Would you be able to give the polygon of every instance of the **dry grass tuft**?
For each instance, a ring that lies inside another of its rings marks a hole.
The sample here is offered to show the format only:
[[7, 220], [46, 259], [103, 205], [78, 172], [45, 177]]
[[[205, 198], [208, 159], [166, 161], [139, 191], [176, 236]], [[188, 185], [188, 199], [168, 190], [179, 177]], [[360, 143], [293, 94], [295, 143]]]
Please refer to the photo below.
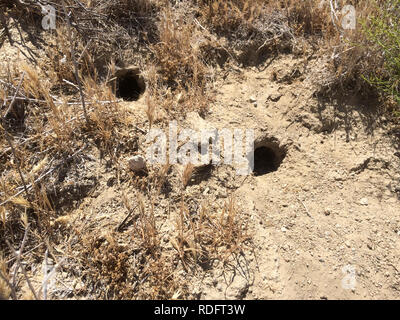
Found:
[[7, 270], [6, 262], [2, 254], [0, 254], [0, 300], [8, 300], [11, 294], [11, 289], [8, 284], [10, 281]]

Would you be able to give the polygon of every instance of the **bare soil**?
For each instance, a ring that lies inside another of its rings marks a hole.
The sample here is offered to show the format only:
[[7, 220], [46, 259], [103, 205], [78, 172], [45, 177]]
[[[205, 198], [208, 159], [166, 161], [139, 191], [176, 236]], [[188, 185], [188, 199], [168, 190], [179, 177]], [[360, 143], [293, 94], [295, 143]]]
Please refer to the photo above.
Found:
[[[190, 274], [186, 273], [179, 264], [176, 271], [188, 285], [189, 298], [216, 299], [398, 299], [400, 287], [399, 261], [400, 243], [400, 183], [398, 145], [389, 124], [373, 102], [355, 97], [328, 100], [318, 97], [317, 87], [310, 81], [318, 71], [318, 61], [314, 61], [296, 78], [292, 78], [294, 66], [303, 65], [303, 60], [290, 55], [281, 57], [265, 68], [232, 69], [217, 80], [215, 87], [215, 101], [202, 123], [218, 128], [255, 128], [256, 139], [272, 141], [287, 154], [275, 171], [246, 177], [236, 176], [234, 168], [225, 165], [209, 168], [191, 180], [187, 188], [187, 198], [194, 208], [205, 201], [217, 209], [233, 194], [252, 236], [252, 244], [226, 266], [218, 264]], [[83, 223], [88, 233], [108, 232], [117, 226], [124, 218], [127, 212], [121, 201], [121, 194], [136, 192], [128, 183], [118, 184], [114, 172], [94, 154], [85, 164], [85, 174], [96, 178], [90, 197], [83, 194], [78, 208], [55, 222], [76, 226]], [[179, 206], [181, 192], [174, 181], [169, 181], [166, 191], [160, 198], [156, 208], [156, 216], [165, 246], [173, 251], [169, 236], [174, 226], [174, 212]], [[145, 122], [145, 94], [138, 101], [121, 103]], [[355, 285], [352, 289], [342, 286], [347, 274], [343, 268], [350, 265], [356, 269]], [[190, 113], [180, 122], [183, 127], [192, 127], [200, 122], [198, 113]], [[118, 239], [127, 246], [130, 242], [128, 225]], [[81, 173], [75, 180], [81, 184], [84, 178]], [[179, 169], [177, 164], [172, 169], [175, 173]], [[142, 145], [137, 153], [146, 151]]]

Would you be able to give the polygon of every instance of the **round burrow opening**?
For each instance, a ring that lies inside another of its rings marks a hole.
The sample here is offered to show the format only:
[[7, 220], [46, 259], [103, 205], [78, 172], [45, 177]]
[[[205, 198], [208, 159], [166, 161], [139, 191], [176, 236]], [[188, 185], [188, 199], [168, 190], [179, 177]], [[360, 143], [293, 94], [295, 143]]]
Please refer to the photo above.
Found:
[[274, 139], [270, 138], [266, 139], [265, 138], [255, 142], [254, 157], [254, 175], [259, 176], [267, 174], [278, 170], [282, 162], [286, 155], [286, 148], [280, 146], [279, 142]]
[[128, 68], [126, 69], [121, 69], [116, 72], [116, 96], [126, 101], [134, 101], [138, 100], [141, 95], [145, 92], [146, 87], [145, 82], [143, 78], [140, 74], [139, 68]]

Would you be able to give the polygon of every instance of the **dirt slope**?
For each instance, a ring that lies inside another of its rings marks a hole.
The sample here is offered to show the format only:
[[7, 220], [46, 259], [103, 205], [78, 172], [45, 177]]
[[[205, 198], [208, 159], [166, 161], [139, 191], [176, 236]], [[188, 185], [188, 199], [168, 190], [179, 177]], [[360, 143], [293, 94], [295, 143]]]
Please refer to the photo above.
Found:
[[[189, 184], [186, 192], [195, 202], [208, 201], [217, 205], [224, 202], [229, 195], [235, 195], [237, 204], [246, 217], [253, 240], [252, 250], [247, 250], [228, 268], [219, 265], [203, 272], [191, 274], [177, 268], [176, 272], [189, 283], [190, 298], [211, 299], [353, 299], [398, 299], [400, 286], [399, 262], [400, 244], [399, 160], [396, 142], [388, 132], [390, 128], [373, 102], [352, 97], [329, 101], [319, 98], [311, 79], [318, 69], [318, 60], [296, 72], [304, 61], [291, 56], [283, 56], [264, 69], [234, 69], [217, 81], [215, 87], [215, 102], [203, 122], [208, 126], [219, 128], [255, 128], [257, 140], [275, 141], [275, 147], [285, 150], [286, 155], [277, 171], [245, 177], [236, 177], [233, 169], [223, 165], [212, 170], [210, 174]], [[106, 230], [121, 221], [125, 215], [120, 195], [134, 191], [125, 184], [119, 185], [113, 183], [113, 173], [105, 169], [98, 174], [99, 185], [70, 217], [81, 216], [85, 212], [85, 224], [100, 226]], [[175, 189], [173, 180], [170, 192], [158, 204], [156, 210], [166, 247], [173, 249], [169, 237], [173, 224], [173, 212], [178, 206], [181, 191]], [[123, 104], [140, 118], [145, 118], [144, 96], [139, 101]], [[191, 112], [180, 124], [189, 128], [200, 116]], [[369, 125], [372, 116], [376, 127]], [[352, 279], [352, 269], [356, 273]]]
[[[392, 140], [387, 134], [378, 111], [367, 100], [354, 102], [354, 97], [346, 101], [326, 103], [315, 98], [313, 86], [308, 79], [317, 68], [318, 61], [296, 79], [291, 78], [293, 67], [300, 62], [289, 56], [281, 59], [262, 71], [256, 70], [230, 74], [217, 89], [217, 102], [212, 109], [209, 121], [220, 127], [242, 126], [256, 128], [261, 136], [263, 131], [287, 146], [287, 154], [277, 171], [247, 179], [237, 191], [241, 204], [246, 211], [255, 237], [255, 256], [248, 264], [248, 273], [233, 282], [233, 287], [242, 285], [241, 292], [246, 299], [300, 299], [399, 298], [400, 209], [399, 194], [399, 158]], [[204, 298], [224, 298], [224, 284], [221, 276], [215, 288], [207, 288]], [[354, 289], [344, 287], [347, 273], [341, 269], [349, 264], [355, 268], [355, 278]], [[376, 128], [370, 128], [365, 120], [373, 114]], [[227, 297], [235, 298], [235, 289], [227, 288]], [[290, 82], [278, 81], [287, 75]], [[274, 82], [275, 73], [279, 80]]]

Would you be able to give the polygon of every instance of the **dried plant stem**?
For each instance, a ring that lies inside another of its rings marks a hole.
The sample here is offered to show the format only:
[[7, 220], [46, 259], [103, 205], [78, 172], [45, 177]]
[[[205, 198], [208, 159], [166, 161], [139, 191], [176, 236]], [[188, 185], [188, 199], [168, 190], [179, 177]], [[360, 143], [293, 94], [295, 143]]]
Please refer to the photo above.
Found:
[[10, 287], [11, 291], [11, 297], [13, 300], [17, 300], [15, 287], [11, 284], [5, 275], [4, 276], [0, 270], [0, 278], [4, 280], [6, 284]]
[[74, 45], [72, 37], [71, 26], [69, 15], [66, 10], [65, 4], [62, 0], [63, 10], [66, 17], [67, 24], [68, 36], [70, 42], [71, 48], [71, 54], [74, 66], [74, 72], [76, 80], [79, 90], [81, 98], [82, 105], [86, 122], [89, 123], [89, 120], [86, 108], [85, 101], [84, 97], [81, 83], [79, 78], [77, 61], [76, 61]]
[[17, 163], [17, 169], [20, 177], [23, 184], [24, 190], [27, 196], [28, 200], [28, 202], [32, 205], [26, 182], [21, 170], [20, 166], [20, 162], [17, 156], [10, 137], [7, 131], [4, 128], [5, 134], [5, 136], [9, 145], [11, 149], [15, 159]]
[[22, 74], [21, 78], [15, 92], [11, 102], [8, 108], [3, 116], [3, 118], [6, 118], [9, 113], [12, 109], [16, 100], [16, 98], [21, 86], [24, 79], [25, 74], [25, 70]]
[[10, 243], [6, 240], [6, 242], [10, 250], [13, 254], [15, 256], [16, 260], [17, 267], [14, 272], [12, 284], [11, 289], [15, 288], [16, 284], [16, 276], [20, 268], [27, 282], [28, 286], [32, 293], [35, 299], [38, 300], [38, 297], [35, 290], [32, 285], [26, 272], [25, 268], [21, 262], [21, 258], [26, 241], [29, 230], [29, 223], [26, 227], [23, 240], [19, 250], [17, 252]]
[[43, 292], [43, 300], [47, 300], [47, 287], [48, 265], [48, 248], [47, 250], [46, 248], [44, 261], [45, 265], [45, 271], [44, 278], [42, 286]]
[[6, 19], [3, 12], [0, 12], [0, 22], [2, 25], [6, 35], [11, 45], [13, 45], [14, 42], [11, 37], [8, 27]]
[[122, 229], [122, 228], [125, 224], [134, 211], [138, 206], [138, 203], [133, 209], [129, 210], [128, 214], [127, 214], [123, 220], [118, 226], [116, 229], [119, 233]]
[[4, 125], [5, 122], [5, 118], [12, 108], [15, 102], [15, 99], [17, 95], [23, 81], [25, 73], [23, 73], [21, 77], [20, 81], [17, 87], [12, 100], [10, 103], [9, 107], [4, 115], [1, 120], [5, 134], [6, 139], [13, 154], [17, 165], [17, 169], [22, 182], [24, 187], [24, 190], [27, 196], [28, 201], [32, 207], [32, 204], [28, 190], [26, 182], [21, 170], [21, 164], [19, 159], [18, 159], [16, 151], [13, 145], [11, 137], [7, 131]]
[[27, 275], [25, 268], [22, 263], [18, 260], [18, 254], [7, 240], [6, 242], [10, 249], [16, 258], [18, 263], [18, 267], [21, 269], [24, 276], [27, 282], [28, 286], [31, 291], [33, 295], [36, 300], [40, 300], [39, 299], [33, 286]]
[[27, 238], [28, 233], [29, 229], [29, 224], [25, 230], [25, 231], [21, 246], [17, 253], [16, 260], [17, 268], [14, 272], [13, 279], [12, 283], [14, 287], [16, 286], [17, 278], [16, 276], [19, 269], [20, 262], [21, 260], [21, 256], [23, 252]]

